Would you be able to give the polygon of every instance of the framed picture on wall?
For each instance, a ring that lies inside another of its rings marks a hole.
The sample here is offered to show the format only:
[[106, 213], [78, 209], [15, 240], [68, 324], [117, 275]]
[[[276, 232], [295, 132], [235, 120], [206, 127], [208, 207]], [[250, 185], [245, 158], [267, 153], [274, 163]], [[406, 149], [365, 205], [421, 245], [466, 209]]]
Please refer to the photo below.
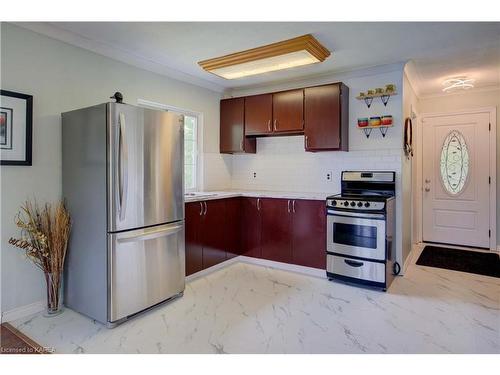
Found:
[[0, 137], [1, 165], [32, 166], [32, 118], [33, 96], [5, 90], [0, 90]]

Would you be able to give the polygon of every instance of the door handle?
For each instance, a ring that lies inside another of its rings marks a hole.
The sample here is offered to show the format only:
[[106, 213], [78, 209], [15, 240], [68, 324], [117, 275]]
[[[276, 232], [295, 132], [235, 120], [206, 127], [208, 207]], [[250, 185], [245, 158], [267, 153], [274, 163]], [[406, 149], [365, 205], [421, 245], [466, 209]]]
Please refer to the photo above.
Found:
[[123, 113], [119, 113], [119, 163], [118, 170], [119, 176], [118, 180], [119, 186], [119, 218], [122, 222], [125, 218], [126, 208], [127, 204], [128, 186], [128, 149], [126, 135], [126, 130], [125, 117]]
[[202, 216], [203, 214], [203, 202], [200, 201], [199, 204], [200, 202], [200, 211], [199, 215]]
[[164, 227], [160, 229], [155, 229], [143, 231], [139, 233], [135, 233], [130, 234], [130, 233], [120, 235], [116, 240], [121, 243], [131, 242], [142, 241], [159, 238], [171, 235], [177, 233], [183, 229], [184, 225], [176, 225], [172, 227]]
[[363, 266], [363, 264], [365, 263], [356, 261], [345, 259], [344, 258], [344, 262], [348, 265], [352, 267], [359, 267]]

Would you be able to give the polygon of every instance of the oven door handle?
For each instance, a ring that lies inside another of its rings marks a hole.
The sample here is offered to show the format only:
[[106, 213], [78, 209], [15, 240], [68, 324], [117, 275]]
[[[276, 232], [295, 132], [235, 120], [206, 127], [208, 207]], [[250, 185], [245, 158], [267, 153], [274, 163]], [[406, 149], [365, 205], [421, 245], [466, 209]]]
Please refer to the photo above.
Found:
[[364, 265], [364, 263], [362, 262], [346, 259], [344, 259], [344, 262], [348, 265], [352, 267], [360, 267]]
[[363, 218], [376, 219], [385, 219], [385, 214], [367, 213], [354, 212], [342, 211], [337, 211], [329, 209], [328, 208], [327, 213], [328, 215], [333, 216], [355, 217]]

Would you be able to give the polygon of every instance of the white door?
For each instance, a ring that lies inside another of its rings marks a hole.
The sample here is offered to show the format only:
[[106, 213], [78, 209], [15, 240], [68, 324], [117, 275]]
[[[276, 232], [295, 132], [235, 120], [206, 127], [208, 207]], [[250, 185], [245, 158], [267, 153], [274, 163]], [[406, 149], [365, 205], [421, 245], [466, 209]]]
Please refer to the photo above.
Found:
[[489, 138], [489, 112], [429, 117], [423, 119], [423, 237], [424, 241], [488, 248], [489, 244], [490, 197], [489, 166], [490, 161]]

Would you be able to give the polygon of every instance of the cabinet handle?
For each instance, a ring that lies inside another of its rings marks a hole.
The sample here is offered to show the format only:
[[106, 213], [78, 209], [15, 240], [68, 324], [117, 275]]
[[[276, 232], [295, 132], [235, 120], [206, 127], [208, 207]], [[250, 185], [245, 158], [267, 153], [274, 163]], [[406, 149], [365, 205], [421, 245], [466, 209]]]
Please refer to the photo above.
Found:
[[208, 207], [207, 208], [207, 203], [205, 202], [203, 202], [205, 207], [204, 215], [208, 214], [207, 213]]
[[295, 200], [293, 200], [292, 205], [292, 209], [293, 213], [297, 212], [295, 210]]
[[199, 204], [200, 202], [200, 211], [199, 215], [202, 216], [203, 212], [203, 202], [200, 201]]
[[240, 146], [241, 151], [244, 151], [244, 141], [242, 140], [241, 139]]
[[287, 206], [288, 212], [289, 214], [290, 212], [290, 200], [288, 200], [287, 204], [288, 208]]
[[306, 134], [305, 139], [305, 148], [308, 149], [308, 137]]
[[278, 124], [277, 119], [274, 119], [274, 126], [273, 126], [275, 131], [278, 130], [278, 129], [277, 122]]
[[271, 132], [271, 119], [269, 119], [268, 122], [267, 126], [268, 124], [268, 131]]
[[258, 198], [257, 201], [257, 208], [259, 212], [260, 210], [260, 198]]

